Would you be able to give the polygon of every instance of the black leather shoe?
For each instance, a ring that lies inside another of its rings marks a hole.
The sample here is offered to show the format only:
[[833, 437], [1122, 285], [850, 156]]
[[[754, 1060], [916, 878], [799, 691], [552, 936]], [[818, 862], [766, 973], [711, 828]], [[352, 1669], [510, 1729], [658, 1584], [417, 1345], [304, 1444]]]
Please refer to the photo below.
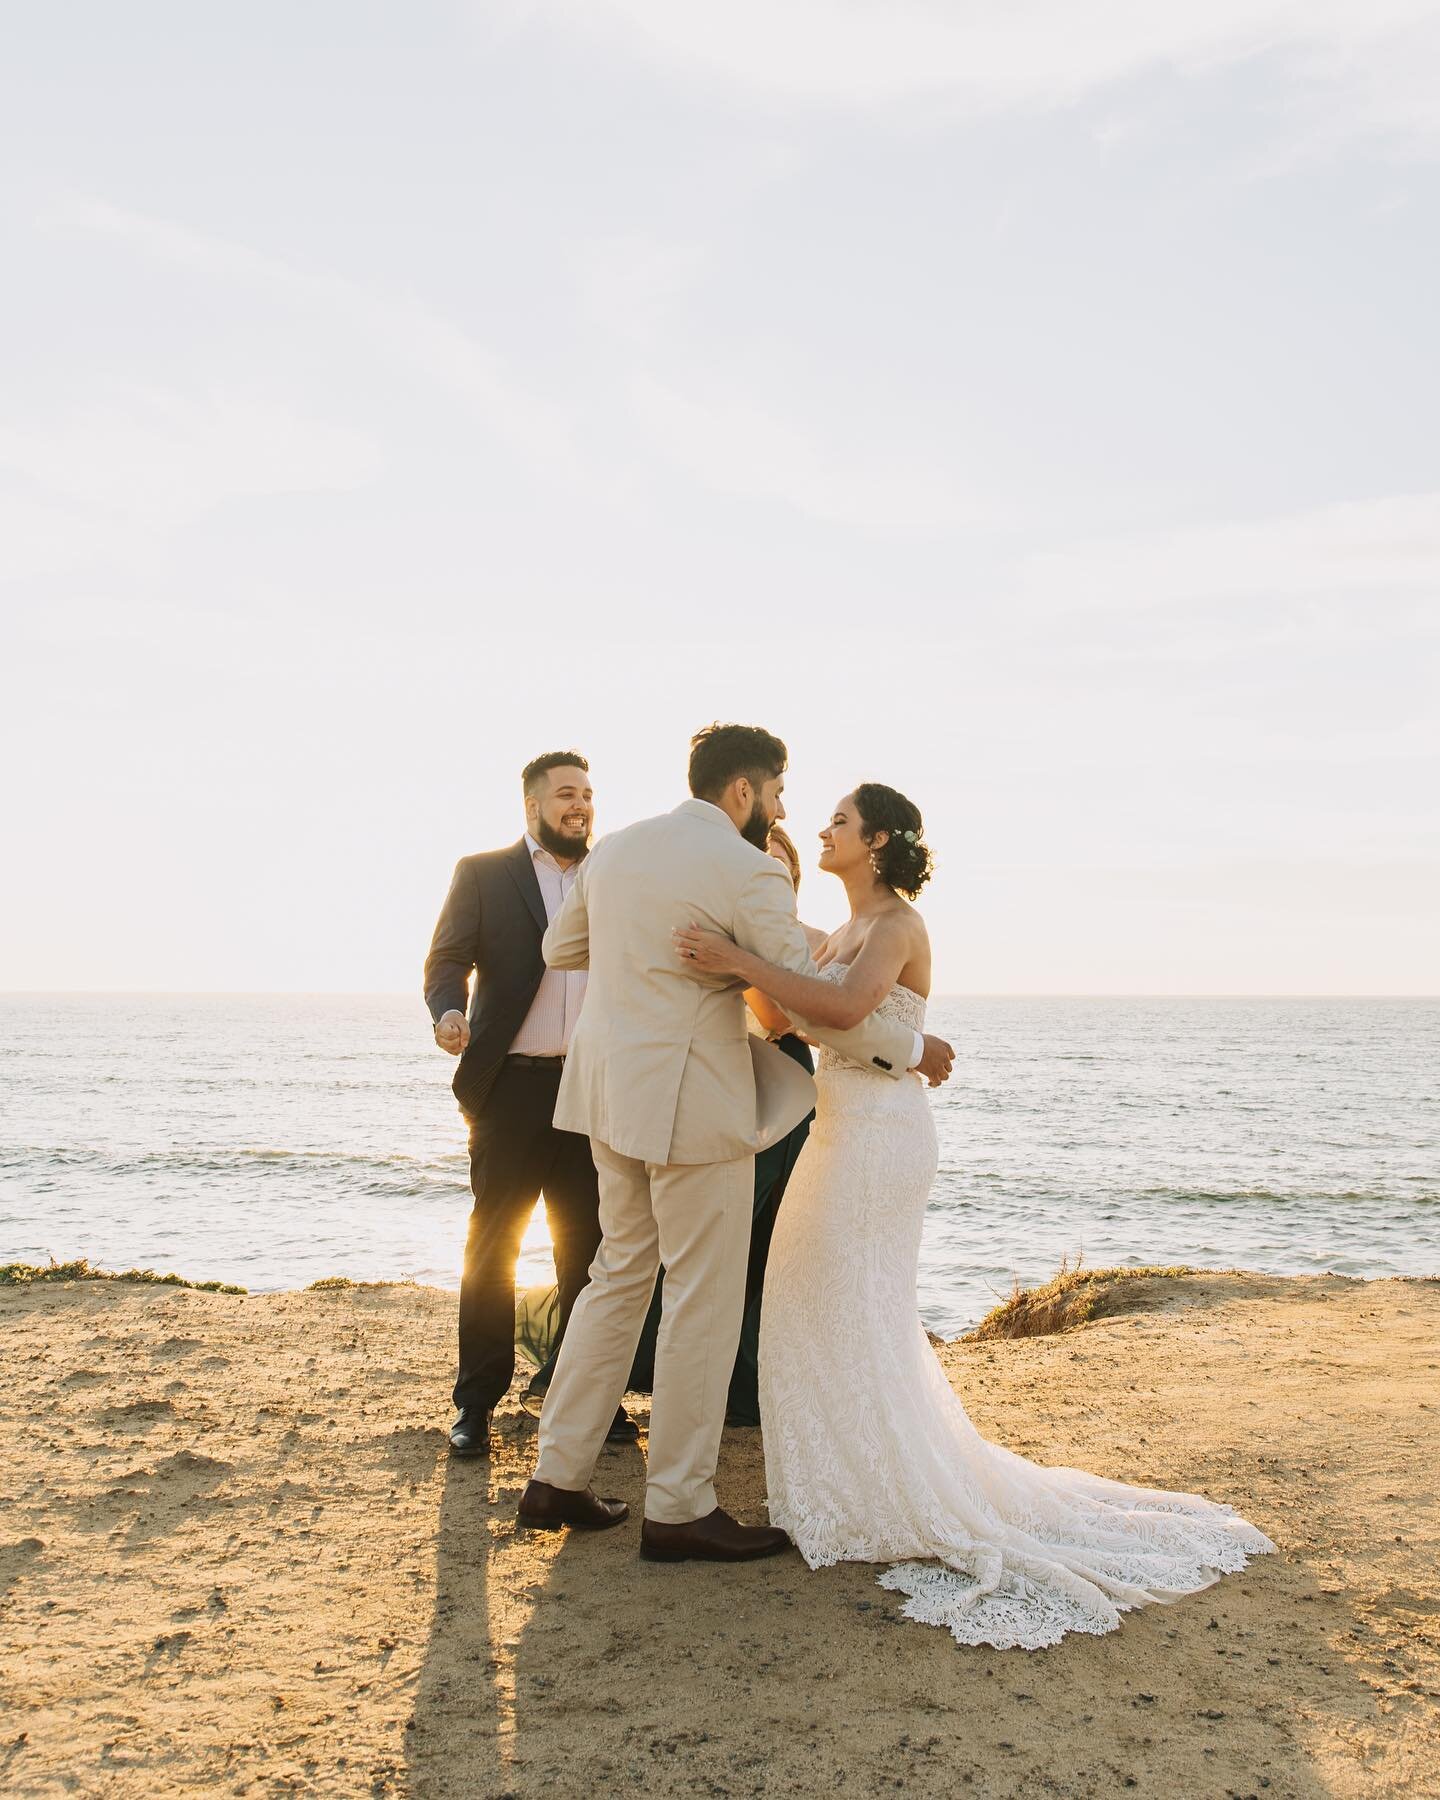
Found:
[[448, 1433], [451, 1453], [460, 1457], [488, 1457], [490, 1453], [490, 1410], [482, 1407], [463, 1407]]
[[671, 1562], [694, 1560], [737, 1562], [773, 1556], [790, 1548], [788, 1534], [776, 1527], [745, 1527], [718, 1507], [703, 1519], [681, 1524], [668, 1524], [645, 1519], [642, 1524], [640, 1555], [647, 1560]]
[[628, 1517], [629, 1507], [618, 1499], [600, 1498], [589, 1488], [577, 1491], [564, 1489], [532, 1479], [522, 1495], [517, 1514], [518, 1524], [544, 1529], [555, 1529], [569, 1525], [580, 1529], [601, 1530], [617, 1526]]
[[639, 1428], [628, 1416], [621, 1405], [607, 1431], [605, 1442], [609, 1444], [622, 1444], [639, 1442]]

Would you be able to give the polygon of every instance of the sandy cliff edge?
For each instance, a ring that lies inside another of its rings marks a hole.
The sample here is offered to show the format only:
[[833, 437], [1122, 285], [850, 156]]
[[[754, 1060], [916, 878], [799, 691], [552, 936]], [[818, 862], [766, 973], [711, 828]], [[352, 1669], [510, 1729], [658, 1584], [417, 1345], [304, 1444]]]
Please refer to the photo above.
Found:
[[[1161, 1280], [1133, 1309], [1053, 1337], [943, 1347], [941, 1360], [982, 1430], [1030, 1457], [1227, 1499], [1276, 1539], [1282, 1553], [1190, 1600], [1128, 1616], [1120, 1632], [1031, 1655], [958, 1648], [945, 1633], [906, 1623], [866, 1566], [810, 1574], [795, 1556], [738, 1570], [640, 1564], [633, 1526], [602, 1537], [515, 1535], [512, 1513], [533, 1454], [533, 1426], [508, 1401], [491, 1465], [453, 1464], [444, 1453], [455, 1297], [407, 1287], [245, 1297], [99, 1282], [0, 1289], [0, 1456], [6, 1494], [0, 1543], [0, 1789], [17, 1794], [167, 1795], [196, 1784], [235, 1794], [807, 1794], [826, 1793], [1355, 1796], [1440, 1793], [1440, 1528], [1433, 1471], [1440, 1461], [1440, 1283], [1198, 1275]], [[744, 1518], [763, 1518], [763, 1461], [757, 1431], [726, 1433], [720, 1496]], [[596, 1485], [641, 1505], [643, 1459], [631, 1448], [605, 1451]]]

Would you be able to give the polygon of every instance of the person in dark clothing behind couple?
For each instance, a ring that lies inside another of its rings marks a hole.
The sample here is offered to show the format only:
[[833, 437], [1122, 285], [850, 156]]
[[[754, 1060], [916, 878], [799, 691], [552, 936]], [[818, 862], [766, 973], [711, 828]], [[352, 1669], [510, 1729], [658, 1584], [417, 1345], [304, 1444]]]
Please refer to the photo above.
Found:
[[[449, 1433], [454, 1455], [488, 1456], [491, 1412], [511, 1384], [515, 1362], [515, 1266], [523, 1233], [542, 1191], [555, 1255], [560, 1338], [601, 1240], [597, 1177], [587, 1137], [553, 1128], [552, 1118], [565, 1056], [585, 991], [586, 974], [547, 969], [540, 950], [543, 932], [558, 912], [589, 847], [594, 815], [588, 764], [576, 751], [537, 756], [522, 772], [526, 830], [510, 848], [464, 857], [458, 862], [425, 965], [424, 989], [438, 1047], [460, 1059], [452, 1086], [469, 1129], [470, 1178], [474, 1200], [465, 1247], [459, 1308], [459, 1366], [452, 1399], [460, 1412]], [[611, 1441], [631, 1441], [639, 1434], [621, 1409], [610, 1429]]]
[[[758, 1351], [764, 1276], [772, 1233], [785, 1188], [805, 1143], [814, 1117], [812, 1113], [784, 1137], [756, 1156], [752, 1223], [742, 1328], [727, 1398], [727, 1424], [759, 1426]], [[809, 1046], [789, 1028], [789, 1021], [757, 990], [747, 991], [746, 1000], [758, 1021], [767, 1028], [778, 1047], [813, 1074], [814, 1066]], [[662, 1271], [645, 1321], [628, 1384], [631, 1391], [652, 1392], [656, 1343], [660, 1323], [664, 1276]], [[801, 872], [798, 851], [782, 827], [775, 823], [770, 830], [767, 850], [786, 867], [798, 893]], [[826, 935], [806, 928], [814, 950]]]

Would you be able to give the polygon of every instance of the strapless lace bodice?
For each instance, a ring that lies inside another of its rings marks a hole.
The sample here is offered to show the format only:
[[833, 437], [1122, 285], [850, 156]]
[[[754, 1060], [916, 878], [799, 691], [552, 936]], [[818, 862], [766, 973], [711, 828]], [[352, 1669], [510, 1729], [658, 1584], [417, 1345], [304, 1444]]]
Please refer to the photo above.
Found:
[[[911, 989], [895, 984], [874, 1011], [876, 1015], [924, 1032], [926, 1001]], [[817, 1061], [817, 1073], [840, 1070], [866, 1073], [879, 1079], [888, 1079], [866, 1065], [849, 1060], [830, 1048], [821, 1046]], [[818, 971], [819, 979], [841, 983], [851, 965], [846, 963], [832, 962]]]

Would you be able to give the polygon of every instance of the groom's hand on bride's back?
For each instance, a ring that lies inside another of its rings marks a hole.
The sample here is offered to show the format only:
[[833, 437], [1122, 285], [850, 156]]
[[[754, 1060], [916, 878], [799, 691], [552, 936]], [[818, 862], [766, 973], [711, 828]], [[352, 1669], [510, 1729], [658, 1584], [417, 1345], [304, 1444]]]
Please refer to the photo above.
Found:
[[470, 1040], [470, 1030], [464, 1014], [452, 1008], [443, 1014], [434, 1027], [435, 1041], [441, 1049], [452, 1055], [459, 1055], [467, 1048]]
[[926, 1034], [923, 1038], [924, 1053], [919, 1063], [915, 1066], [918, 1073], [925, 1077], [930, 1086], [935, 1087], [944, 1083], [951, 1075], [954, 1057], [953, 1047], [941, 1038]]

